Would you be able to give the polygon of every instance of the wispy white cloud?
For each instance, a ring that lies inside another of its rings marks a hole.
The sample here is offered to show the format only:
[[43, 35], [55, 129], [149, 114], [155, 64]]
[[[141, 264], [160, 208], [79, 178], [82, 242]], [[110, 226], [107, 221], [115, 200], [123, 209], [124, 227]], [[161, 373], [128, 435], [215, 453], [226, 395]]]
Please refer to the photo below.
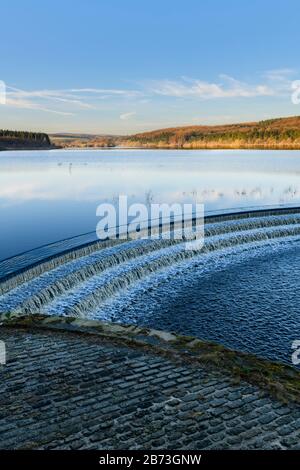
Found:
[[263, 75], [269, 80], [274, 81], [290, 80], [290, 78], [294, 76], [297, 72], [295, 69], [287, 68], [282, 68], [278, 69], [275, 69], [266, 71]]
[[20, 109], [31, 110], [41, 111], [49, 113], [52, 113], [64, 116], [70, 116], [74, 113], [63, 111], [61, 111], [49, 108], [37, 103], [27, 100], [20, 98], [21, 97], [16, 98], [9, 96], [7, 96], [5, 105], [11, 107]]
[[123, 113], [120, 115], [120, 119], [123, 120], [127, 120], [131, 118], [136, 115], [136, 112], [126, 112], [128, 113]]
[[11, 107], [22, 109], [35, 110], [67, 116], [76, 114], [81, 110], [98, 109], [96, 103], [99, 97], [104, 99], [115, 98], [125, 99], [128, 98], [140, 97], [142, 93], [134, 90], [111, 89], [95, 88], [79, 88], [52, 90], [47, 89], [41, 90], [25, 90], [10, 86], [7, 86], [6, 100], [6, 104]]
[[95, 88], [73, 88], [75, 89], [71, 89], [68, 91], [75, 93], [88, 93], [93, 94], [108, 95], [115, 95], [119, 96], [132, 97], [141, 96], [142, 92], [134, 90], [111, 89]]
[[210, 99], [243, 97], [245, 98], [263, 96], [270, 96], [274, 95], [274, 90], [266, 84], [260, 84], [254, 85], [239, 81], [229, 76], [222, 74], [220, 78], [219, 82], [209, 82], [201, 80], [184, 77], [179, 81], [167, 80], [155, 81], [150, 84], [150, 90], [154, 93], [159, 95], [184, 98], [190, 97], [193, 98]]
[[267, 81], [272, 84], [278, 96], [284, 96], [291, 93], [292, 86], [295, 79], [299, 78], [299, 75], [295, 69], [283, 68], [282, 69], [268, 70], [264, 75]]
[[[44, 112], [67, 116], [74, 114], [75, 113], [65, 109], [65, 104], [71, 104], [82, 108], [91, 107], [87, 104], [82, 102], [74, 97], [65, 94], [59, 90], [44, 90], [28, 91], [9, 86], [7, 86], [6, 101], [6, 105], [16, 108], [22, 109], [43, 111]], [[52, 106], [56, 104], [63, 104], [64, 106], [62, 110], [59, 106]]]

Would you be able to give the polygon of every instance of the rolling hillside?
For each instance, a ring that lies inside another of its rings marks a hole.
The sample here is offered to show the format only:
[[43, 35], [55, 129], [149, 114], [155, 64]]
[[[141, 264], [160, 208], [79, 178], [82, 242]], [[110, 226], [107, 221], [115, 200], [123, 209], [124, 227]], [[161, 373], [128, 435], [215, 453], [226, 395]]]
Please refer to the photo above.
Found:
[[235, 124], [210, 126], [193, 126], [169, 128], [136, 134], [122, 139], [120, 144], [131, 147], [160, 148], [184, 148], [188, 149], [205, 148], [211, 149], [218, 148], [256, 148], [287, 149], [300, 149], [300, 116], [295, 117], [274, 119], [264, 121]]

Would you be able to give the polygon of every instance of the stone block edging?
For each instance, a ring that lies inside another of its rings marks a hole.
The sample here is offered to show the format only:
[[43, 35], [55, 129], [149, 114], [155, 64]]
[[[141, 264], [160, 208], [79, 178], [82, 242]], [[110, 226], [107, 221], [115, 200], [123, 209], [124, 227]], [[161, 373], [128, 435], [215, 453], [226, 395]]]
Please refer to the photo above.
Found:
[[7, 313], [0, 315], [0, 326], [19, 328], [38, 329], [55, 331], [56, 330], [75, 333], [83, 335], [93, 335], [113, 343], [125, 345], [141, 349], [153, 354], [163, 355], [176, 361], [184, 361], [196, 364], [198, 363], [207, 368], [229, 374], [235, 382], [245, 381], [267, 391], [276, 398], [285, 403], [292, 402], [300, 403], [300, 372], [296, 369], [278, 362], [267, 361], [254, 355], [233, 350], [213, 342], [205, 341], [189, 336], [184, 336], [173, 333], [130, 325], [124, 325], [93, 320], [69, 317], [51, 316], [39, 314], [22, 315], [22, 314]]

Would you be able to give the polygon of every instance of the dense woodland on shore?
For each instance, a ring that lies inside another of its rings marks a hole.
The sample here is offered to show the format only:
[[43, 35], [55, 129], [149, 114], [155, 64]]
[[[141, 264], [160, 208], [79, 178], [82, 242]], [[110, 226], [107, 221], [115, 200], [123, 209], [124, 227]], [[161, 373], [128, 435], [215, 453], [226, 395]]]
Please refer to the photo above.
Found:
[[23, 131], [1, 130], [0, 128], [0, 149], [4, 150], [7, 149], [32, 148], [48, 148], [52, 146], [49, 136], [45, 133], [29, 132]]

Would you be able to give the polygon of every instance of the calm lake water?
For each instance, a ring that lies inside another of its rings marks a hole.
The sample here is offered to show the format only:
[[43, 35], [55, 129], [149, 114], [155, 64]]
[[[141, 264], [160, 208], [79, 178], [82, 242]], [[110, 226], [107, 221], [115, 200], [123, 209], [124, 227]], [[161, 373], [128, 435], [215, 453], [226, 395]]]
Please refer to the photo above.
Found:
[[218, 151], [140, 150], [111, 149], [113, 150], [86, 150], [32, 151], [0, 152], [0, 260], [47, 243], [95, 230], [97, 221], [96, 206], [103, 201], [115, 201], [119, 194], [127, 194], [130, 202], [204, 202], [206, 212], [251, 207], [290, 205], [300, 204], [300, 151], [262, 151], [230, 150]]

